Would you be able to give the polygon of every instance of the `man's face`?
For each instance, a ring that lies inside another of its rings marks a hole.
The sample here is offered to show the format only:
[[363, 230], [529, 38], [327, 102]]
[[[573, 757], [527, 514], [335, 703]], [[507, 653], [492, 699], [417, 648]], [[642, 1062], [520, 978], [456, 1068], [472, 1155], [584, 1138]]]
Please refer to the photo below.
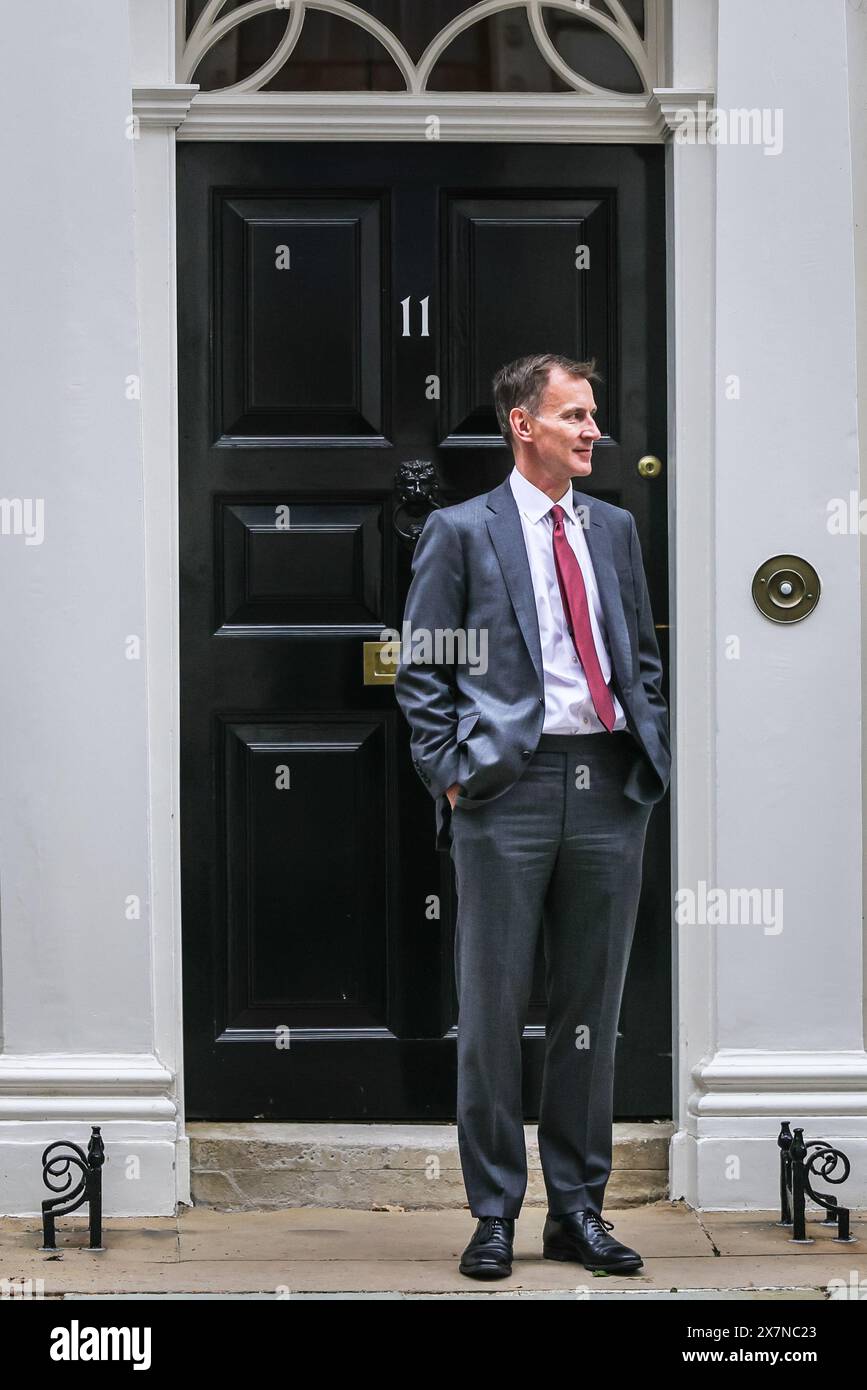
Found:
[[596, 405], [591, 384], [584, 379], [571, 376], [559, 367], [553, 367], [550, 373], [537, 416], [532, 416], [518, 406], [510, 416], [515, 433], [533, 463], [551, 476], [566, 481], [576, 476], [585, 476], [591, 473], [593, 444], [602, 434], [595, 421]]

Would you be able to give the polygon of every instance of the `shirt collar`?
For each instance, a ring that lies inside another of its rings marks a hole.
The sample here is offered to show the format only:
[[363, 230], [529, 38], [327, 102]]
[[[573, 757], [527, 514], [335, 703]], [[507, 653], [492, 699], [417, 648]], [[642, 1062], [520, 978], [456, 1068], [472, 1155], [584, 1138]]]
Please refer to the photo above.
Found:
[[[510, 475], [510, 484], [518, 508], [531, 523], [536, 523], [549, 512], [555, 504], [549, 496], [534, 485], [514, 466]], [[566, 514], [572, 521], [576, 520], [574, 508], [574, 493], [569, 484], [559, 502]]]

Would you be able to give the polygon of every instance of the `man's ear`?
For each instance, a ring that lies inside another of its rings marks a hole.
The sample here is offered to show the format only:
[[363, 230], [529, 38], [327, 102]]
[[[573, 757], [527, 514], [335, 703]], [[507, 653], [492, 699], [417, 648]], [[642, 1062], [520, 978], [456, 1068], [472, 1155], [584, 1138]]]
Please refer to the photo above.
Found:
[[509, 418], [511, 426], [518, 438], [525, 440], [530, 439], [532, 435], [532, 429], [527, 414], [519, 407], [515, 407], [510, 411]]

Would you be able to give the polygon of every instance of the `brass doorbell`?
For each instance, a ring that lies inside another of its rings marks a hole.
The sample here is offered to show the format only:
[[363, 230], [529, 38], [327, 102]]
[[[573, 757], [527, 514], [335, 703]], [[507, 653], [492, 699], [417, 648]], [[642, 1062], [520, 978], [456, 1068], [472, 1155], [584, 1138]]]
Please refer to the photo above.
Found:
[[811, 564], [801, 557], [785, 554], [772, 557], [764, 562], [756, 572], [752, 585], [752, 595], [759, 610], [772, 621], [780, 623], [794, 623], [807, 617], [814, 609], [820, 596], [821, 586], [818, 574]]

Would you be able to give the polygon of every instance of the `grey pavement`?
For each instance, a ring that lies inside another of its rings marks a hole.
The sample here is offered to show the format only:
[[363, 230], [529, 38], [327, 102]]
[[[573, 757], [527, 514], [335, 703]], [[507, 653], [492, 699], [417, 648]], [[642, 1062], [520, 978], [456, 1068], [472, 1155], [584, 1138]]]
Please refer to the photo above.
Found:
[[638, 1207], [605, 1210], [604, 1215], [615, 1223], [612, 1235], [641, 1252], [645, 1267], [635, 1275], [617, 1277], [587, 1273], [581, 1265], [543, 1260], [540, 1248], [545, 1207], [525, 1205], [516, 1225], [513, 1277], [488, 1285], [460, 1275], [456, 1263], [476, 1224], [468, 1210], [357, 1210], [316, 1207], [229, 1212], [202, 1207], [182, 1208], [177, 1216], [112, 1218], [104, 1221], [104, 1252], [88, 1252], [86, 1220], [79, 1216], [60, 1219], [56, 1253], [41, 1252], [41, 1225], [37, 1217], [0, 1219], [0, 1298], [29, 1292], [44, 1298], [152, 1296], [184, 1297], [341, 1298], [722, 1299], [867, 1299], [867, 1216], [853, 1212], [853, 1244], [835, 1243], [835, 1228], [823, 1226], [819, 1210], [810, 1212], [807, 1245], [795, 1244], [775, 1212], [697, 1212], [682, 1202], [661, 1201]]

